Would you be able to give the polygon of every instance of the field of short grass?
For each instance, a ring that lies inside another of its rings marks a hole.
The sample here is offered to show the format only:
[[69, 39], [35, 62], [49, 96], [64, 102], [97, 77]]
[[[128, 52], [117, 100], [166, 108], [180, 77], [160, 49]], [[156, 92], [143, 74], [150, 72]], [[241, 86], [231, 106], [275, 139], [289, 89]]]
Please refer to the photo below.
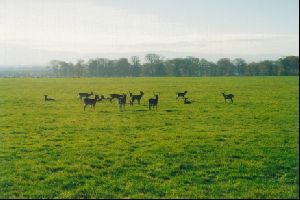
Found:
[[[0, 198], [299, 198], [299, 77], [219, 77], [217, 78], [121, 78], [19, 79], [0, 79]], [[83, 103], [78, 99], [77, 92], [91, 92], [102, 94], [129, 92], [137, 93], [142, 89], [145, 93], [141, 105], [126, 106], [126, 111], [120, 112], [116, 101], [97, 103], [95, 112], [89, 108], [83, 111]], [[153, 91], [160, 93], [158, 111], [148, 111], [147, 102], [153, 95]], [[175, 100], [175, 91], [188, 91], [187, 95], [193, 103], [185, 106], [181, 100]], [[223, 90], [235, 94], [234, 104], [225, 103], [222, 94]], [[44, 93], [56, 99], [56, 102], [44, 102]]]

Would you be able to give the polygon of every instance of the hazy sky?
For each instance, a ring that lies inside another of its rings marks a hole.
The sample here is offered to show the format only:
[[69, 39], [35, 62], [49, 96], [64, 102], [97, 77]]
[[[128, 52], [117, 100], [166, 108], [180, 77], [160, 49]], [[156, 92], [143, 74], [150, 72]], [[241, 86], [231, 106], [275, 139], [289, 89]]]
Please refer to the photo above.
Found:
[[86, 59], [100, 56], [111, 57], [128, 57], [132, 55], [142, 55], [148, 52], [159, 53], [168, 57], [193, 55], [210, 59], [224, 56], [231, 57], [237, 56], [259, 60], [289, 55], [299, 55], [299, 0], [293, 0], [0, 0], [0, 66], [15, 65], [33, 65], [46, 64], [52, 59], [60, 59], [71, 61], [82, 58]]

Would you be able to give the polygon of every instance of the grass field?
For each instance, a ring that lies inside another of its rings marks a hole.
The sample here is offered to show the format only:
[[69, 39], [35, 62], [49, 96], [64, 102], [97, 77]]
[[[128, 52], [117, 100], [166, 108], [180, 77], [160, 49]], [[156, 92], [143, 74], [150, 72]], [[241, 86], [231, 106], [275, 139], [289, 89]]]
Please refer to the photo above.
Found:
[[[299, 198], [299, 192], [299, 77], [236, 77], [223, 78], [89, 78], [51, 79], [0, 79], [0, 198], [219, 198]], [[141, 105], [126, 106], [126, 110], [120, 113], [117, 103], [101, 102], [97, 103], [95, 112], [89, 108], [84, 112], [82, 103], [77, 96], [78, 92], [93, 91], [100, 94], [127, 92], [130, 90], [137, 93], [142, 89], [145, 93]], [[158, 111], [148, 111], [147, 102], [153, 95], [153, 91], [160, 92]], [[188, 90], [187, 96], [194, 102], [189, 106], [175, 99], [175, 91]], [[221, 92], [235, 93], [235, 102], [225, 104]], [[56, 102], [44, 102], [44, 93], [56, 99]]]

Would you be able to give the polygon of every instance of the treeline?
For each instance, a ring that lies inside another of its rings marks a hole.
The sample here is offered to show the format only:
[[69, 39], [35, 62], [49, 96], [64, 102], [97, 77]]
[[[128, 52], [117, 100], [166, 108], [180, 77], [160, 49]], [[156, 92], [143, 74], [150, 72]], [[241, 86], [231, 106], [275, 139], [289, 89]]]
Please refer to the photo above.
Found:
[[47, 68], [50, 69], [50, 76], [59, 77], [130, 77], [147, 76], [151, 77], [170, 76], [187, 76], [191, 77], [210, 76], [299, 76], [299, 56], [290, 56], [276, 60], [277, 61], [268, 60], [248, 63], [239, 57], [233, 60], [226, 58], [219, 59], [216, 63], [194, 57], [179, 58], [169, 59], [165, 59], [161, 56], [157, 54], [147, 54], [145, 57], [145, 63], [141, 64], [140, 58], [136, 56], [132, 56], [130, 60], [126, 58], [121, 58], [116, 60], [112, 60], [105, 58], [101, 58], [91, 59], [88, 61], [79, 60], [75, 63], [56, 60], [51, 61], [50, 66]]
[[49, 77], [53, 76], [53, 72], [45, 67], [46, 66], [40, 66], [38, 67], [0, 67], [0, 77], [8, 77], [6, 78], [15, 77]]

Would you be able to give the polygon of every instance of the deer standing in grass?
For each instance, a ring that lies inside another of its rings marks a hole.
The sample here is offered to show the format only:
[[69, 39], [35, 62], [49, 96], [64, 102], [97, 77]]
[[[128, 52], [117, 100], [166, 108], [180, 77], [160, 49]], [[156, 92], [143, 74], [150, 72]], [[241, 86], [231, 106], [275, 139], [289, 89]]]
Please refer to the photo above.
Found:
[[118, 98], [119, 108], [120, 111], [124, 111], [125, 110], [126, 98], [126, 96], [128, 95], [124, 94], [122, 96]]
[[230, 102], [233, 103], [233, 99], [234, 95], [232, 94], [225, 94], [224, 92], [222, 93], [225, 101], [225, 104], [227, 99], [232, 101]]
[[111, 101], [111, 98], [109, 97], [104, 97], [104, 95], [101, 95], [99, 99], [97, 100], [100, 101]]
[[184, 98], [187, 93], [187, 91], [183, 91], [185, 92], [177, 92], [176, 95], [176, 99], [180, 98]]
[[111, 103], [113, 99], [120, 99], [118, 98], [123, 97], [124, 94], [111, 94], [109, 95], [110, 97], [110, 101]]
[[84, 111], [86, 107], [86, 106], [90, 105], [95, 111], [95, 106], [99, 98], [98, 94], [97, 96], [96, 94], [94, 99], [91, 99], [87, 97], [84, 99]]
[[130, 92], [129, 91], [130, 97], [130, 105], [132, 106], [135, 100], [139, 101], [138, 102], [139, 105], [142, 97], [143, 97], [144, 93], [143, 91], [140, 91], [140, 95], [134, 95]]
[[150, 98], [149, 101], [149, 110], [152, 110], [150, 109], [156, 107], [156, 111], [157, 110], [158, 100], [158, 94], [155, 94], [155, 98]]
[[87, 97], [89, 97], [94, 94], [93, 93], [93, 92], [89, 93], [80, 93], [78, 94], [81, 100], [83, 97], [89, 98]]

